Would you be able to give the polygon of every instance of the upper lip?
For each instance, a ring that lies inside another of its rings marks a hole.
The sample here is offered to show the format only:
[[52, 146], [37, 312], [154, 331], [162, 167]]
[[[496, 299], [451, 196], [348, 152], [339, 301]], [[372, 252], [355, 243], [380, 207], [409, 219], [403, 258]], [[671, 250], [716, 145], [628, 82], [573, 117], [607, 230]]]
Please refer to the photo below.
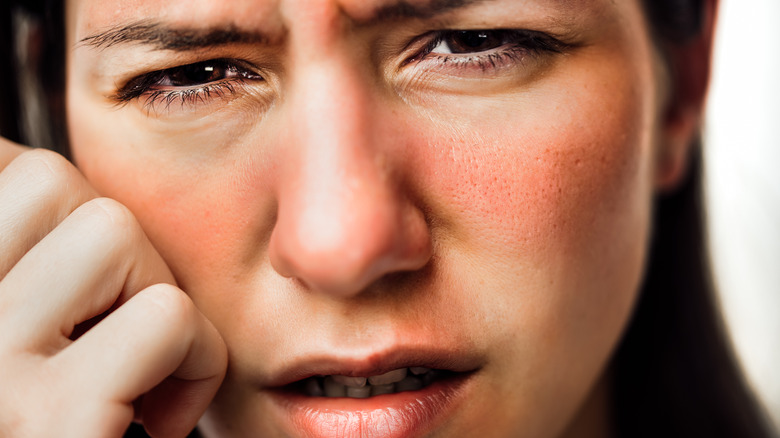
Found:
[[400, 346], [378, 351], [361, 357], [340, 356], [331, 352], [313, 352], [305, 355], [299, 356], [286, 366], [270, 373], [270, 377], [263, 386], [274, 388], [284, 386], [313, 376], [334, 375], [365, 377], [383, 374], [396, 369], [410, 367], [422, 367], [460, 372], [468, 372], [475, 371], [483, 365], [483, 360], [479, 355], [440, 347], [405, 347]]

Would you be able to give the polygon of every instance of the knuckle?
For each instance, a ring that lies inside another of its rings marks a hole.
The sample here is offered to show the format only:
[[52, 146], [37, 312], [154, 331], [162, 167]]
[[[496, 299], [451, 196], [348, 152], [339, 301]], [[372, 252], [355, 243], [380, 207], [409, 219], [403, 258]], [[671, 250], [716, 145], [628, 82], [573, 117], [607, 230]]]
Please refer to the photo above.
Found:
[[46, 192], [58, 191], [68, 186], [68, 182], [79, 177], [78, 172], [72, 164], [61, 155], [51, 151], [43, 149], [32, 149], [21, 154], [14, 161], [14, 166], [20, 169], [24, 172], [28, 182], [32, 187], [36, 187], [40, 190]]
[[85, 203], [77, 209], [78, 213], [85, 215], [89, 218], [90, 226], [95, 234], [116, 244], [128, 244], [136, 241], [141, 236], [142, 232], [139, 224], [130, 210], [122, 204], [114, 200], [107, 198], [95, 198]]
[[183, 330], [190, 326], [195, 322], [196, 314], [195, 306], [187, 294], [175, 286], [168, 284], [161, 283], [146, 288], [142, 293], [149, 304], [157, 312], [161, 313], [160, 317], [169, 323], [174, 330]]
[[15, 161], [20, 162], [35, 162], [40, 163], [48, 167], [52, 171], [63, 170], [73, 166], [71, 163], [61, 155], [55, 152], [45, 149], [35, 148], [24, 152], [17, 157]]

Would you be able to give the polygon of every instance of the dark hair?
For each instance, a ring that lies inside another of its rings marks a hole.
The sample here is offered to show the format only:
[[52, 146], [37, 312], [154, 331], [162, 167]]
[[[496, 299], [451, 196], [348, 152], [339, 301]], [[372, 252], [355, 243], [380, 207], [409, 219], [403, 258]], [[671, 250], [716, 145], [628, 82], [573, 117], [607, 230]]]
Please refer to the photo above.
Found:
[[[616, 432], [618, 437], [733, 437], [756, 438], [773, 436], [765, 413], [746, 383], [735, 356], [717, 304], [707, 248], [702, 193], [702, 170], [701, 148], [695, 147], [687, 177], [674, 193], [658, 196], [655, 202], [652, 246], [641, 294], [631, 321], [613, 358], [611, 382]], [[704, 0], [642, 0], [655, 38], [662, 47], [685, 44], [701, 32]]]
[[697, 150], [688, 178], [674, 194], [657, 198], [655, 203], [654, 236], [645, 280], [635, 312], [612, 361], [612, 383], [614, 414], [619, 437], [772, 437], [768, 419], [746, 383], [736, 360], [717, 305], [709, 268], [709, 261], [706, 249], [701, 194], [701, 157]]
[[[0, 8], [0, 62], [9, 68], [0, 69], [0, 84], [7, 84], [0, 89], [0, 136], [32, 146], [52, 149], [68, 156], [64, 95], [65, 89], [65, 76], [64, 71], [65, 59], [64, 0], [6, 0]], [[18, 38], [23, 32], [26, 38]]]
[[[701, 193], [702, 167], [699, 148], [695, 148], [689, 173], [679, 189], [656, 199], [652, 247], [642, 289], [634, 314], [614, 355], [610, 366], [613, 413], [616, 434], [620, 437], [719, 437], [768, 438], [772, 436], [766, 416], [746, 384], [734, 355], [716, 303], [707, 254]], [[63, 5], [61, 0], [25, 1], [27, 11], [49, 24], [38, 29], [45, 42], [40, 45], [42, 82], [49, 103], [54, 147], [66, 153], [63, 96], [64, 84]], [[661, 48], [684, 44], [701, 32], [704, 0], [642, 0], [655, 40]], [[0, 134], [18, 142], [29, 135], [17, 118], [22, 104], [15, 87], [3, 87], [0, 91]], [[11, 9], [5, 6], [0, 13], [0, 56], [5, 65], [15, 65], [13, 37], [14, 22]], [[0, 71], [0, 84], [16, 84], [14, 68]]]

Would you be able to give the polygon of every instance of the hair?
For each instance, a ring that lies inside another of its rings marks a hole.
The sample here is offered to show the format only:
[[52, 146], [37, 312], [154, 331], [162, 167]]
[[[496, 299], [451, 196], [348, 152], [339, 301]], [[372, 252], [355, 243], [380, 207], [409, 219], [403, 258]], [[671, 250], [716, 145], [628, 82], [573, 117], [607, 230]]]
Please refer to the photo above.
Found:
[[[612, 402], [617, 436], [622, 437], [769, 437], [773, 436], [766, 413], [749, 388], [736, 358], [718, 306], [707, 247], [702, 180], [703, 167], [700, 143], [697, 138], [688, 174], [680, 187], [671, 194], [659, 195], [655, 201], [652, 239], [647, 271], [634, 314], [612, 361]], [[643, 0], [654, 37], [661, 48], [686, 44], [702, 32], [704, 0]]]
[[[642, 289], [632, 317], [614, 354], [609, 368], [614, 433], [619, 437], [685, 437], [689, 436], [767, 438], [773, 436], [766, 414], [745, 382], [720, 315], [709, 265], [702, 198], [702, 172], [701, 147], [695, 147], [688, 174], [678, 190], [655, 199], [652, 241]], [[0, 83], [20, 85], [0, 88], [0, 133], [10, 139], [52, 148], [68, 155], [64, 117], [64, 40], [62, 0], [25, 1], [25, 14], [38, 20], [19, 20], [8, 5], [0, 11], [0, 56], [3, 62], [16, 68], [0, 69]], [[652, 36], [660, 49], [686, 44], [702, 32], [704, 0], [641, 0], [650, 24]], [[44, 23], [32, 29], [34, 45], [25, 47], [13, 33], [19, 33], [20, 23]], [[16, 90], [35, 95], [36, 91], [45, 97], [46, 104], [36, 109]], [[24, 77], [38, 70], [40, 89], [24, 83]], [[17, 117], [42, 109], [37, 117]], [[24, 51], [40, 51], [33, 60]], [[36, 126], [31, 120], [47, 121]]]

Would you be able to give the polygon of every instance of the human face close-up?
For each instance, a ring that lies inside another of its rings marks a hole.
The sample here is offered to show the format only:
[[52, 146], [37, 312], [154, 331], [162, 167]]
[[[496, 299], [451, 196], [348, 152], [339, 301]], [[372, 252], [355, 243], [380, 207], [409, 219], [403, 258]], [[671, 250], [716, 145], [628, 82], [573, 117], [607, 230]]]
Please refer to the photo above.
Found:
[[[205, 436], [413, 436], [558, 437], [599, 403], [609, 359], [628, 320], [638, 292], [648, 246], [652, 199], [661, 170], [655, 158], [663, 155], [665, 82], [639, 0], [582, 0], [396, 1], [390, 0], [68, 0], [67, 5], [67, 114], [73, 160], [98, 192], [129, 207], [171, 269], [179, 285], [218, 329], [229, 350], [229, 368], [224, 384], [198, 427]], [[400, 369], [409, 374], [402, 382], [347, 389], [330, 376], [369, 377]]]

